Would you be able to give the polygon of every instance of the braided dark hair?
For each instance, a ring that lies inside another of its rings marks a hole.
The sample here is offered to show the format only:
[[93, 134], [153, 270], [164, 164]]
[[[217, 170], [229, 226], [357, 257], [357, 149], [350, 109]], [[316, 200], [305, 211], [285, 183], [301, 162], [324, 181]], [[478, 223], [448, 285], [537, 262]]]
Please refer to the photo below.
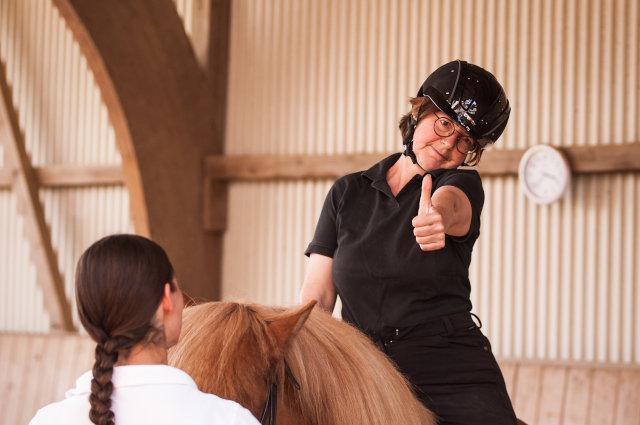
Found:
[[76, 272], [76, 297], [80, 320], [90, 336], [96, 341], [95, 358], [91, 386], [89, 419], [97, 425], [115, 425], [115, 417], [110, 405], [113, 388], [112, 377], [115, 365], [119, 360], [127, 357], [132, 347], [138, 344], [156, 343], [164, 335], [151, 323], [162, 298], [165, 284], [170, 283], [172, 290], [176, 289], [173, 280], [173, 268], [165, 252], [158, 244], [140, 236], [132, 235], [112, 235], [98, 241], [88, 248], [79, 260]]

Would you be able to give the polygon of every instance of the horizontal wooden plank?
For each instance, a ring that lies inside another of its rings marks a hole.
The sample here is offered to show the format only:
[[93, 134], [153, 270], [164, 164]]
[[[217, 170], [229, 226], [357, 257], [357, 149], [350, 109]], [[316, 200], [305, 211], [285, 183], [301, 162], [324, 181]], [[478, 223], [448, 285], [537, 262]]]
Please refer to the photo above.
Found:
[[[251, 181], [337, 178], [348, 173], [366, 169], [390, 153], [372, 153], [347, 155], [238, 155], [230, 156], [214, 155], [206, 158], [207, 176], [213, 180], [247, 180]], [[599, 146], [576, 146], [562, 149], [570, 163], [574, 173], [595, 173], [640, 171], [640, 142], [623, 145]], [[123, 185], [124, 180], [121, 166], [103, 165], [84, 166], [80, 165], [48, 165], [34, 168], [41, 187], [75, 187]], [[524, 151], [520, 149], [487, 151], [477, 169], [483, 176], [517, 175], [518, 163]], [[0, 168], [0, 189], [9, 189], [13, 180], [13, 171], [7, 168]]]
[[[332, 155], [238, 155], [230, 156], [216, 155], [207, 157], [206, 162], [207, 176], [213, 180], [243, 181], [282, 180], [336, 178], [349, 173], [365, 169], [391, 153], [366, 153], [364, 154]], [[631, 144], [602, 146], [576, 146], [559, 148], [567, 157], [574, 173], [640, 172], [640, 141]], [[481, 174], [487, 176], [516, 175], [520, 159], [524, 152], [521, 148], [513, 150], [490, 150], [485, 153], [480, 164], [477, 168]]]
[[[366, 169], [390, 153], [331, 155], [256, 155], [210, 156], [206, 158], [207, 176], [213, 180], [242, 181], [284, 180], [337, 178], [350, 172]], [[572, 166], [574, 173], [632, 172], [640, 170], [640, 142], [621, 145], [562, 148]], [[48, 165], [35, 168], [41, 187], [78, 187], [120, 185], [125, 184], [121, 166]], [[491, 176], [504, 175], [516, 175], [518, 162], [524, 150], [487, 151], [477, 170], [483, 175]], [[13, 171], [7, 168], [0, 168], [0, 189], [9, 189], [13, 180]]]
[[73, 333], [62, 332], [47, 334], [33, 334], [0, 332], [0, 388], [2, 392], [0, 407], [3, 413], [0, 424], [26, 424], [35, 414], [38, 409], [49, 403], [63, 399], [65, 391], [73, 387], [78, 376], [92, 367], [95, 344], [90, 338]]
[[206, 158], [207, 176], [214, 180], [276, 180], [336, 178], [348, 173], [369, 168], [373, 164], [384, 158], [388, 154], [382, 153], [376, 154], [336, 155], [272, 155], [268, 156], [256, 155], [220, 156], [210, 156]]
[[589, 406], [588, 425], [615, 425], [616, 401], [618, 394], [620, 375], [621, 371], [601, 370], [595, 370], [593, 374], [593, 378], [589, 400]]
[[514, 409], [518, 418], [529, 424], [533, 424], [537, 423], [537, 415], [540, 397], [541, 383], [542, 367], [537, 365], [521, 365], [518, 369], [518, 374], [516, 380], [516, 387], [512, 401]]
[[579, 146], [562, 149], [571, 165], [573, 172], [578, 173], [596, 173], [619, 172], [635, 172], [640, 171], [640, 142], [633, 143], [603, 146]]
[[101, 166], [97, 165], [91, 166], [59, 165], [49, 165], [45, 167], [36, 168], [36, 174], [42, 187], [72, 187], [91, 186], [122, 185], [124, 182], [123, 173], [120, 166]]
[[616, 425], [640, 425], [640, 372], [636, 371], [634, 372], [628, 371], [620, 375], [620, 383], [616, 408]]
[[[64, 165], [50, 165], [33, 168], [40, 187], [78, 187], [101, 186], [115, 186], [124, 184], [124, 179], [122, 170], [120, 166], [105, 166], [99, 165], [87, 166], [62, 164]], [[0, 188], [7, 189], [12, 186], [14, 175], [13, 171], [7, 168], [2, 168], [0, 171]]]
[[537, 359], [502, 358], [497, 358], [498, 362], [501, 368], [505, 367], [514, 366], [521, 367], [519, 366], [558, 367], [569, 367], [573, 370], [580, 369], [592, 370], [594, 369], [620, 371], [618, 370], [640, 372], [640, 364], [633, 363], [629, 364], [625, 363], [605, 363], [594, 361], [541, 360]]
[[542, 368], [542, 381], [540, 391], [540, 399], [538, 407], [537, 422], [546, 425], [561, 425], [562, 421], [562, 415], [564, 404], [564, 395], [566, 380], [566, 367], [556, 366], [551, 366]]
[[513, 398], [515, 394], [516, 382], [517, 373], [518, 365], [514, 363], [505, 364], [501, 362], [500, 367], [504, 379], [507, 391], [511, 398]]
[[14, 175], [14, 173], [9, 169], [5, 167], [6, 168], [0, 168], [0, 189], [6, 189], [10, 187], [13, 181]]
[[567, 378], [564, 403], [562, 424], [566, 425], [585, 425], [588, 421], [589, 404], [592, 385], [593, 369], [581, 368], [570, 368], [567, 373]]

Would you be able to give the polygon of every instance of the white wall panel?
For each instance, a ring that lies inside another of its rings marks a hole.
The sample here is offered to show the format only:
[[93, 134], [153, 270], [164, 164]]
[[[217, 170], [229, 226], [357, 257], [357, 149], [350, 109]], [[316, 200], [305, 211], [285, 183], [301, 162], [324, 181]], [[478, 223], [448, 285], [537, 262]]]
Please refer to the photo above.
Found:
[[275, 184], [253, 183], [245, 183], [232, 185], [229, 195], [229, 207], [234, 213], [229, 216], [228, 228], [223, 251], [223, 299], [241, 299], [277, 305], [292, 305], [298, 303], [300, 287], [304, 277], [304, 251], [313, 234], [318, 214], [331, 183], [326, 181], [320, 182], [284, 182]]
[[[47, 190], [43, 191], [42, 196], [46, 218], [52, 230], [52, 241], [58, 256], [58, 263], [64, 279], [67, 296], [71, 304], [76, 325], [80, 326], [76, 316], [73, 283], [76, 262], [83, 251], [95, 240], [108, 234], [119, 232], [133, 232], [129, 217], [128, 197], [125, 188], [115, 188]], [[0, 329], [8, 331], [49, 331], [49, 318], [43, 307], [43, 293], [36, 280], [36, 271], [30, 260], [30, 248], [24, 235], [23, 220], [18, 213], [15, 196], [9, 191], [0, 191], [0, 227], [3, 236], [0, 240], [0, 271], [3, 283], [0, 287]]]
[[575, 0], [560, 2], [548, 0], [491, 0], [465, 1], [369, 0], [271, 1], [234, 0], [232, 13], [227, 134], [227, 152], [260, 154], [369, 152], [397, 150], [401, 142], [396, 123], [425, 77], [439, 65], [455, 58], [469, 60], [490, 69], [503, 84], [513, 105], [512, 120], [496, 149], [524, 147], [539, 143], [566, 145], [625, 143], [638, 139], [640, 122], [638, 113], [638, 3], [633, 0]]
[[28, 150], [35, 165], [56, 163], [75, 164], [120, 164], [120, 158], [115, 142], [114, 132], [109, 123], [106, 109], [101, 100], [100, 94], [86, 61], [59, 13], [50, 1], [30, 0], [1, 0], [0, 6], [0, 57], [6, 66], [8, 79], [13, 91], [13, 100], [16, 107]]
[[[234, 0], [232, 14], [226, 149], [227, 154], [327, 154], [398, 151], [401, 143], [396, 123], [427, 74], [440, 64], [459, 57], [489, 68], [502, 82], [514, 108], [509, 126], [495, 149], [523, 148], [539, 143], [563, 146], [620, 144], [640, 141], [640, 72], [638, 65], [640, 14], [637, 0], [476, 0], [369, 0], [271, 1]], [[475, 247], [472, 268], [472, 299], [499, 356], [640, 363], [640, 231], [640, 182], [637, 173], [577, 176], [566, 199], [549, 206], [535, 206], [522, 195], [515, 177], [484, 178], [486, 197], [481, 236]], [[312, 233], [329, 183], [286, 183], [234, 184], [231, 189], [230, 224], [225, 243], [224, 297], [239, 295], [260, 302], [285, 305], [296, 301], [301, 278], [300, 257]], [[286, 226], [292, 213], [304, 215], [294, 227]]]
[[2, 190], [0, 194], [0, 253], [0, 274], [2, 281], [0, 285], [0, 329], [11, 331], [47, 331], [49, 327], [49, 316], [43, 309], [43, 294], [36, 281], [36, 271], [30, 260], [29, 247], [24, 236], [24, 223], [22, 217], [18, 214], [15, 196], [9, 191]]
[[495, 343], [494, 347], [500, 355], [510, 357], [588, 360], [608, 362], [640, 362], [637, 342], [640, 337], [637, 326], [640, 309], [636, 299], [640, 282], [637, 266], [640, 262], [637, 239], [640, 222], [640, 177], [631, 173], [577, 177], [570, 193], [561, 202], [547, 206], [535, 206], [521, 194], [514, 179], [484, 179], [487, 200], [482, 219], [482, 234], [476, 246], [471, 272], [473, 305], [475, 309], [485, 320], [485, 329]]
[[129, 204], [128, 193], [124, 187], [112, 187], [108, 188], [60, 189], [42, 191], [41, 197], [44, 205], [46, 218], [51, 227], [52, 241], [58, 255], [58, 261], [65, 283], [65, 290], [72, 307], [72, 312], [76, 325], [80, 327], [75, 306], [74, 280], [75, 268], [78, 259], [82, 253], [91, 243], [104, 236], [114, 233], [133, 233], [133, 228], [129, 214]]
[[[0, 0], [0, 58], [5, 65], [27, 150], [34, 164], [40, 166], [52, 164], [116, 165], [121, 163], [113, 131], [98, 89], [76, 42], [51, 1], [31, 0]], [[41, 197], [68, 296], [74, 315], [73, 277], [77, 258], [90, 243], [108, 233], [133, 231], [129, 216], [128, 195], [124, 187], [42, 190]], [[49, 319], [43, 307], [42, 292], [37, 284], [35, 267], [31, 266], [29, 245], [24, 237], [22, 219], [17, 210], [14, 194], [7, 189], [0, 192], [0, 277], [3, 282], [0, 286], [3, 295], [0, 300], [0, 329], [19, 331], [48, 331]]]

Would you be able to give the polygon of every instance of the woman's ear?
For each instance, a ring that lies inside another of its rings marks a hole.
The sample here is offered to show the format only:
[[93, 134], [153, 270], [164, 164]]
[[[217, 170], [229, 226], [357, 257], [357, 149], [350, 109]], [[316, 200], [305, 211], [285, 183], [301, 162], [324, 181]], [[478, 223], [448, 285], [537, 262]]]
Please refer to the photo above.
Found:
[[169, 283], [165, 283], [163, 291], [163, 295], [161, 304], [164, 315], [165, 315], [172, 312], [175, 306], [173, 304], [171, 297], [171, 284]]

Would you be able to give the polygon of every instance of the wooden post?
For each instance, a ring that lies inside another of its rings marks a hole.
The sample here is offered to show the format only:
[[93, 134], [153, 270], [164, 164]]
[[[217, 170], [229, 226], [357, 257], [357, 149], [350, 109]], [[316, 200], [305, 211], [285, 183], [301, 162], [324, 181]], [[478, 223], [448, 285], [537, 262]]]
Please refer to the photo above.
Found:
[[[122, 169], [129, 196], [132, 216], [136, 232], [150, 237], [164, 247], [172, 261], [185, 293], [199, 300], [218, 299], [220, 268], [219, 261], [220, 233], [206, 231], [203, 227], [203, 157], [221, 152], [214, 129], [218, 114], [213, 106], [210, 84], [197, 59], [172, 0], [144, 1], [52, 0], [74, 35], [100, 89], [122, 158]], [[224, 106], [222, 102], [216, 108]]]
[[49, 229], [45, 221], [44, 210], [39, 198], [39, 186], [37, 178], [26, 150], [23, 136], [20, 130], [18, 118], [14, 108], [11, 93], [6, 76], [4, 64], [0, 64], [0, 86], [2, 97], [0, 104], [0, 137], [4, 143], [8, 158], [11, 164], [16, 170], [12, 185], [17, 199], [19, 208], [25, 219], [27, 237], [29, 242], [32, 258], [36, 266], [36, 273], [44, 294], [44, 304], [49, 314], [52, 328], [57, 330], [74, 331], [70, 306], [64, 290], [64, 282], [59, 269], [56, 254], [53, 248]]
[[[221, 155], [224, 151], [227, 88], [228, 76], [229, 48], [229, 37], [231, 13], [231, 5], [230, 0], [194, 0], [194, 16], [191, 39], [197, 58], [207, 77], [211, 100], [213, 125], [212, 153]], [[203, 224], [204, 230], [210, 233], [212, 237], [210, 258], [215, 265], [215, 275], [210, 277], [218, 291], [216, 295], [219, 299], [222, 282], [222, 257], [223, 237], [227, 227], [228, 195], [228, 182], [222, 181], [214, 181], [206, 177], [203, 180]]]

